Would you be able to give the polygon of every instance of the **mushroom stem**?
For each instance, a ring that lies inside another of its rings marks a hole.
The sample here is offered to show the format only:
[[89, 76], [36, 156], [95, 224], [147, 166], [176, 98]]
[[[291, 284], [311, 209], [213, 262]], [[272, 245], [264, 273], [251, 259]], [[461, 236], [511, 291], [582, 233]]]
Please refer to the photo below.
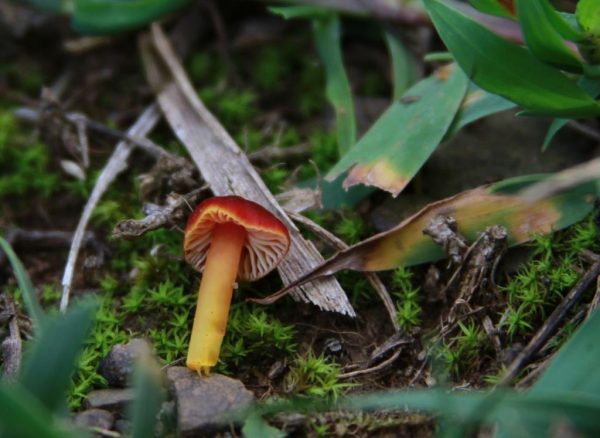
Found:
[[225, 333], [234, 284], [237, 276], [242, 250], [247, 234], [246, 230], [241, 226], [231, 223], [222, 223], [215, 226], [213, 230], [211, 242], [199, 290], [198, 298], [186, 364], [190, 368], [195, 370], [202, 374], [208, 374], [211, 367], [215, 366], [218, 360], [222, 341]]

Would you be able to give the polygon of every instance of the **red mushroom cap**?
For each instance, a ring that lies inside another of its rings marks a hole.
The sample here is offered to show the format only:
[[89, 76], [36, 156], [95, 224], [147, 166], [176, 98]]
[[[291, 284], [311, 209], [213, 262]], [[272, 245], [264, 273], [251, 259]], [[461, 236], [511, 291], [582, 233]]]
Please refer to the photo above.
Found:
[[237, 196], [224, 196], [210, 198], [202, 202], [197, 206], [188, 219], [184, 236], [184, 252], [185, 260], [196, 270], [202, 272], [210, 245], [213, 227], [217, 224], [229, 222], [245, 227], [247, 235], [238, 272], [238, 279], [251, 281], [261, 278], [274, 269], [287, 253], [290, 242], [289, 232], [284, 224], [275, 216], [261, 205]]

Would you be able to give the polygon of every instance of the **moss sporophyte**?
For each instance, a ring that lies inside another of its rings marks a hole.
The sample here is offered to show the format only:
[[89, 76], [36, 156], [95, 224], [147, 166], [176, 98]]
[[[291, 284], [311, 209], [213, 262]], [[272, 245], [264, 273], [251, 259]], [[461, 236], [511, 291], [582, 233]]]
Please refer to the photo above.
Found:
[[218, 360], [227, 322], [234, 284], [237, 278], [251, 281], [261, 278], [274, 269], [287, 253], [290, 242], [289, 234], [285, 225], [266, 209], [255, 203], [236, 196], [213, 197], [200, 203], [189, 217], [184, 236], [184, 252], [186, 261], [195, 269], [203, 273], [198, 295], [198, 300], [186, 363], [188, 367], [202, 373], [208, 373]]

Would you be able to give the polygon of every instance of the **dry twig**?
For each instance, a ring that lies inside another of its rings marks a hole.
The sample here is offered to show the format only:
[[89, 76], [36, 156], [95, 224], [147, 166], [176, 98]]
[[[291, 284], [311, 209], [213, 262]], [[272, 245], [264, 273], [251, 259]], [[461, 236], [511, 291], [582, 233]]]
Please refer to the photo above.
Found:
[[16, 377], [20, 368], [22, 353], [22, 345], [21, 336], [18, 323], [18, 319], [14, 302], [12, 298], [7, 293], [3, 294], [4, 302], [4, 309], [10, 319], [8, 323], [9, 329], [9, 334], [3, 342], [0, 347], [2, 359], [4, 376], [6, 378], [12, 379]]
[[139, 237], [149, 231], [172, 225], [185, 216], [185, 211], [189, 209], [189, 206], [195, 204], [200, 194], [208, 189], [208, 184], [203, 186], [185, 195], [180, 195], [172, 194], [167, 197], [167, 206], [160, 206], [153, 204], [144, 204], [144, 212], [148, 215], [144, 218], [139, 220], [129, 219], [123, 220], [116, 224], [111, 235], [116, 238], [133, 239]]

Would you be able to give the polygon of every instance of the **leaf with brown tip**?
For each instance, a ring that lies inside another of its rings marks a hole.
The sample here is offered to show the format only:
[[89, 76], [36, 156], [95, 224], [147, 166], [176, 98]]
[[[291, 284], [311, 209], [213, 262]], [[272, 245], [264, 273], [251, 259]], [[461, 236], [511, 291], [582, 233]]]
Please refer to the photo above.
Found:
[[362, 271], [377, 271], [393, 269], [399, 266], [408, 266], [437, 260], [444, 257], [443, 250], [422, 232], [432, 219], [440, 215], [452, 216], [457, 221], [459, 232], [472, 242], [489, 225], [501, 225], [507, 228], [509, 245], [516, 245], [528, 241], [536, 234], [546, 234], [568, 226], [584, 218], [592, 209], [593, 200], [596, 195], [596, 186], [590, 183], [577, 186], [566, 191], [530, 202], [520, 196], [520, 192], [527, 187], [546, 179], [546, 175], [531, 175], [507, 180], [491, 185], [479, 187], [430, 204], [392, 229], [376, 235], [340, 252], [313, 270], [305, 274], [290, 285], [274, 294], [263, 299], [250, 300], [262, 304], [269, 304], [286, 295], [288, 288], [325, 275], [331, 275], [343, 269]]

